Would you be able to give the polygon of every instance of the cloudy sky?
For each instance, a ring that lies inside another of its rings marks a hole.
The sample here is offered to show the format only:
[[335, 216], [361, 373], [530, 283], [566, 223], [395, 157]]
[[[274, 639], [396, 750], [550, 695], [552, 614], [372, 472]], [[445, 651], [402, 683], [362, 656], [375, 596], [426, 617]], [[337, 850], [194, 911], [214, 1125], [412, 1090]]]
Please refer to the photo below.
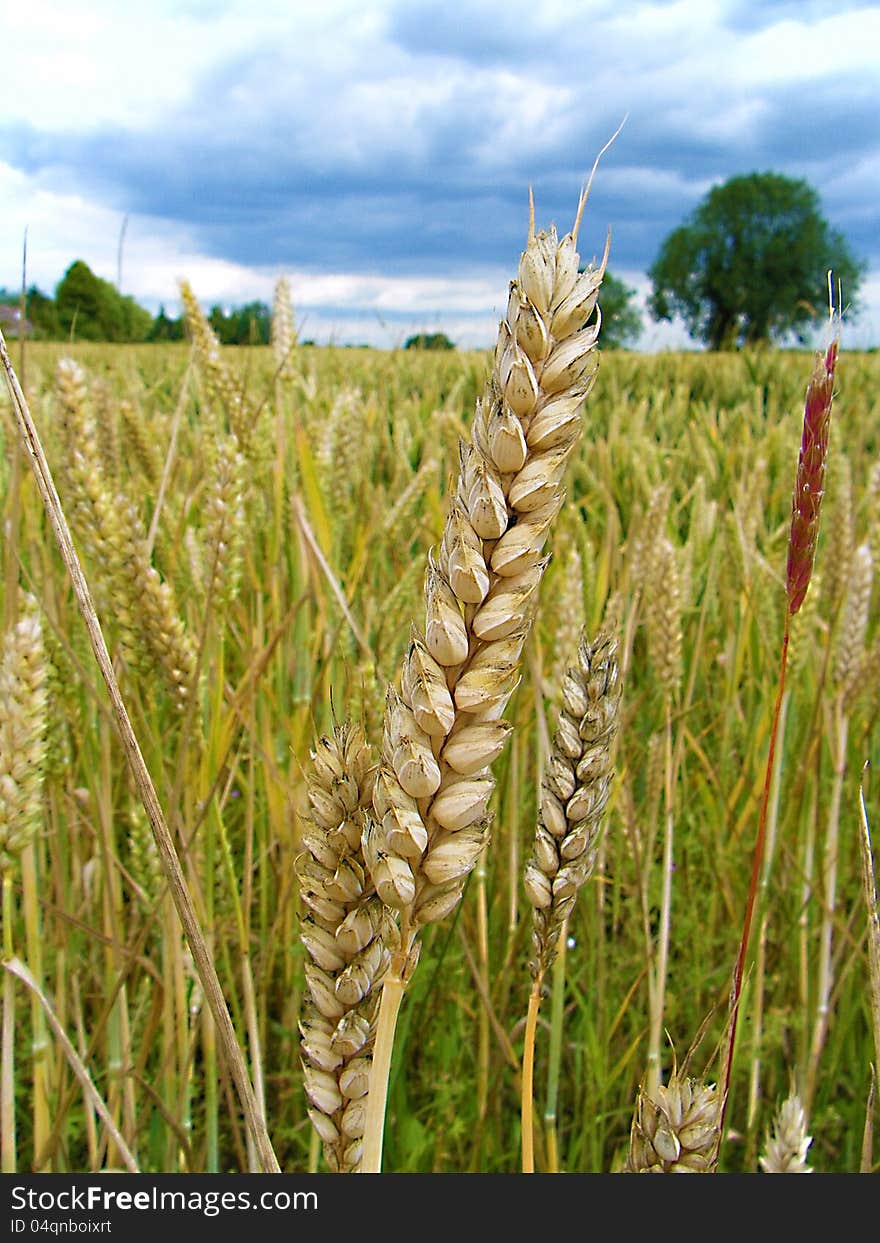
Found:
[[[660, 244], [713, 186], [736, 174], [771, 170], [808, 181], [819, 194], [824, 215], [868, 265], [860, 314], [846, 331], [851, 347], [880, 344], [880, 5], [820, 0], [359, 0], [152, 0], [149, 5], [118, 0], [0, 0], [3, 64], [0, 122], [0, 286], [18, 288], [26, 229], [29, 282], [51, 293], [69, 263], [78, 257], [148, 307], [178, 312], [177, 278], [187, 277], [205, 306], [271, 299], [277, 277], [288, 276], [301, 338], [394, 347], [413, 331], [444, 331], [463, 347], [491, 345], [526, 234], [529, 185], [535, 190], [537, 225], [570, 226], [578, 195], [596, 155], [626, 116], [624, 128], [600, 163], [580, 237], [583, 260], [600, 253], [611, 229], [611, 269], [644, 296]], [[681, 329], [647, 320], [641, 347], [652, 350], [684, 342]]]

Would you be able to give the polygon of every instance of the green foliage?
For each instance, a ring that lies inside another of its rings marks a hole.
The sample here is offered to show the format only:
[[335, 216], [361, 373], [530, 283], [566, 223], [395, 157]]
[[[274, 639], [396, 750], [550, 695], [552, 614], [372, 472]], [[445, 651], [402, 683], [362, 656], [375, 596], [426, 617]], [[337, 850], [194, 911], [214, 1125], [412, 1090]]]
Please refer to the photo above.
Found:
[[55, 302], [58, 324], [64, 335], [89, 341], [138, 342], [147, 340], [152, 324], [152, 316], [131, 298], [121, 295], [112, 284], [96, 276], [84, 261], [78, 260], [72, 263], [57, 286]]
[[160, 305], [159, 312], [153, 321], [147, 338], [149, 342], [180, 341], [184, 340], [186, 335], [183, 317], [176, 319], [168, 317], [165, 311], [164, 305]]
[[26, 299], [27, 317], [33, 328], [33, 336], [38, 339], [52, 339], [58, 335], [59, 328], [56, 305], [53, 299], [40, 291], [36, 286], [30, 286], [27, 291]]
[[437, 350], [455, 350], [455, 345], [443, 332], [411, 335], [406, 341], [404, 347], [406, 349]]
[[211, 309], [208, 320], [221, 345], [268, 345], [270, 341], [271, 312], [268, 305], [259, 301], [252, 301], [240, 307], [226, 311], [216, 305]]
[[602, 315], [600, 342], [603, 349], [622, 349], [634, 345], [641, 333], [643, 326], [641, 314], [632, 302], [636, 291], [606, 269], [601, 288], [599, 302]]
[[851, 252], [843, 236], [829, 226], [821, 214], [818, 195], [805, 181], [790, 179], [774, 172], [734, 177], [713, 188], [684, 224], [667, 237], [649, 274], [654, 288], [648, 305], [655, 319], [669, 320], [680, 314], [691, 336], [716, 349], [767, 343], [793, 334], [802, 342], [806, 330], [825, 314], [827, 272], [831, 268], [835, 284], [840, 281], [847, 304], [854, 305], [865, 267]]

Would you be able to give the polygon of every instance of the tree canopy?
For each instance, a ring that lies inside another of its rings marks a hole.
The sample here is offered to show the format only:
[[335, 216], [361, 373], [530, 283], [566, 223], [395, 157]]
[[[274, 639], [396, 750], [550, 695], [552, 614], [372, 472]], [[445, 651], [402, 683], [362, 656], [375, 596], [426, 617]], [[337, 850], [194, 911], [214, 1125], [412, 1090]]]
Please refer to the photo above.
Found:
[[270, 344], [271, 320], [271, 309], [267, 304], [259, 301], [252, 301], [240, 307], [225, 311], [218, 306], [213, 306], [207, 318], [221, 345], [266, 345]]
[[96, 276], [84, 261], [76, 260], [69, 267], [56, 288], [55, 307], [58, 324], [65, 336], [74, 336], [83, 340], [122, 342], [138, 342], [148, 339], [154, 318], [132, 298], [121, 295], [114, 285]]
[[451, 350], [455, 349], [455, 345], [446, 334], [439, 332], [433, 333], [423, 333], [412, 335], [405, 341], [404, 349]]
[[640, 311], [632, 304], [636, 291], [627, 285], [612, 273], [606, 270], [599, 295], [599, 301], [602, 317], [600, 344], [604, 349], [623, 349], [635, 344], [641, 334], [643, 325]]
[[771, 342], [793, 334], [802, 341], [806, 330], [826, 312], [827, 271], [831, 268], [835, 287], [840, 281], [847, 304], [854, 305], [865, 266], [852, 254], [844, 237], [830, 226], [821, 214], [818, 194], [807, 182], [768, 172], [735, 177], [713, 188], [687, 220], [667, 237], [649, 274], [653, 289], [648, 305], [655, 319], [669, 320], [680, 314], [691, 336], [716, 349]]

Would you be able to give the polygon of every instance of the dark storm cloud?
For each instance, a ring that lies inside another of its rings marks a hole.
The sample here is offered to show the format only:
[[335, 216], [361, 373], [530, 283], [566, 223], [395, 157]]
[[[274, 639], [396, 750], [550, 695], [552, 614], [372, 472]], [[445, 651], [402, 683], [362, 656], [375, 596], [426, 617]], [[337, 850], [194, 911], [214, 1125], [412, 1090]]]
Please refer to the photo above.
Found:
[[[664, 236], [694, 208], [711, 184], [734, 174], [771, 170], [806, 179], [817, 189], [829, 219], [864, 257], [880, 264], [875, 176], [863, 161], [877, 146], [878, 83], [857, 74], [823, 78], [820, 68], [812, 85], [746, 85], [706, 63], [694, 36], [656, 25], [666, 6], [650, 5], [651, 30], [623, 20], [616, 4], [591, 5], [582, 21], [551, 17], [552, 9], [511, 2], [501, 23], [497, 3], [471, 3], [464, 20], [457, 5], [399, 2], [386, 11], [370, 54], [337, 67], [326, 47], [315, 48], [315, 60], [282, 44], [230, 59], [192, 82], [190, 96], [149, 127], [61, 133], [0, 125], [0, 156], [50, 188], [75, 187], [115, 208], [184, 225], [202, 252], [246, 265], [312, 271], [454, 276], [516, 263], [527, 223], [527, 188], [534, 184], [539, 222], [569, 227], [579, 188], [595, 155], [628, 112], [625, 128], [604, 158], [582, 234], [582, 253], [601, 253], [607, 227], [613, 234], [612, 267], [647, 271]], [[750, 32], [786, 18], [821, 17], [834, 5], [798, 4], [733, 5], [727, 23]]]

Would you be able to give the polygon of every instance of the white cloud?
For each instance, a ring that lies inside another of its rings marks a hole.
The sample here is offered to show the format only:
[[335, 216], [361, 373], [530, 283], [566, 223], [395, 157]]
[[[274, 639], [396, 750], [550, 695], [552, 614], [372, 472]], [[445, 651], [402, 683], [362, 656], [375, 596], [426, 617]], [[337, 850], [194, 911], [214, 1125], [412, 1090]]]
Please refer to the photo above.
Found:
[[[359, 340], [364, 316], [406, 317], [421, 328], [492, 339], [510, 272], [499, 270], [531, 181], [539, 204], [568, 204], [603, 141], [628, 109], [631, 118], [600, 169], [594, 200], [600, 200], [599, 248], [608, 222], [621, 263], [651, 263], [662, 237], [714, 182], [773, 151], [788, 172], [814, 181], [831, 213], [872, 247], [877, 234], [877, 137], [848, 132], [845, 151], [814, 149], [809, 83], [822, 81], [827, 103], [870, 117], [880, 32], [880, 6], [863, 7], [816, 18], [814, 5], [785, 5], [786, 21], [774, 21], [775, 6], [708, 0], [632, 3], [592, 0], [573, 15], [564, 1], [486, 0], [453, 13], [446, 4], [383, 0], [294, 0], [154, 0], [148, 8], [104, 0], [33, 0], [4, 6], [4, 100], [0, 152], [0, 286], [18, 283], [23, 229], [28, 228], [29, 278], [49, 293], [73, 258], [83, 258], [99, 275], [115, 281], [123, 204], [133, 203], [123, 250], [122, 287], [150, 307], [177, 305], [177, 277], [186, 276], [205, 303], [271, 299], [276, 260], [294, 283], [294, 297], [317, 318], [356, 311], [345, 323]], [[872, 272], [863, 292], [865, 311], [853, 330], [864, 343], [880, 338], [880, 279]], [[334, 274], [314, 275], [304, 269], [333, 237], [343, 239]], [[498, 245], [477, 279], [462, 255], [479, 253], [487, 228]], [[661, 348], [682, 331], [646, 320], [645, 348]], [[384, 276], [381, 263], [418, 270], [422, 254], [435, 276]], [[644, 295], [647, 279], [633, 267], [629, 280]], [[299, 192], [314, 184], [314, 205]]]

